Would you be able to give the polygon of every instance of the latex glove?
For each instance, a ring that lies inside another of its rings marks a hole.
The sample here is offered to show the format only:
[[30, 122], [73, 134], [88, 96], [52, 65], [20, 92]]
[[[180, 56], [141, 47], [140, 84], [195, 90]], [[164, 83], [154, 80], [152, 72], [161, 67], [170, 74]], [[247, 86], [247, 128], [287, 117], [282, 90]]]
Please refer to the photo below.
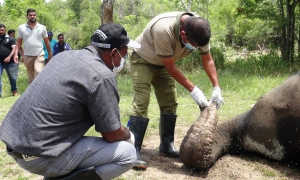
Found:
[[127, 140], [126, 141], [130, 143], [134, 146], [135, 144], [135, 139], [134, 135], [130, 130], [130, 135], [131, 135], [129, 139]]
[[212, 97], [209, 102], [208, 105], [208, 106], [214, 101], [216, 101], [217, 105], [217, 109], [219, 109], [221, 105], [221, 104], [225, 104], [225, 103], [222, 97], [220, 87], [216, 86], [215, 88], [214, 86], [214, 89], [212, 93]]
[[196, 103], [197, 104], [202, 107], [204, 107], [208, 106], [208, 102], [202, 91], [197, 87], [195, 86], [194, 90], [190, 93], [191, 96]]

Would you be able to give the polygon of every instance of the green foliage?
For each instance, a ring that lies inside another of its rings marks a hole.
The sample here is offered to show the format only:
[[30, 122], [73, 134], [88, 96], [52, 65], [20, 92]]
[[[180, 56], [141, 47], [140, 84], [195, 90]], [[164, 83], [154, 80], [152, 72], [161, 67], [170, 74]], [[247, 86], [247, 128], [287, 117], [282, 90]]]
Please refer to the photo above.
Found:
[[208, 19], [210, 22], [211, 27], [212, 31], [212, 40], [213, 38], [215, 42], [216, 41], [222, 42], [227, 44], [231, 44], [234, 37], [235, 36], [236, 20], [237, 10], [236, 12], [237, 5], [238, 5], [236, 0], [230, 0], [226, 1], [218, 1], [210, 5], [210, 15]]
[[[276, 1], [266, 0], [250, 0], [240, 1], [230, 0], [226, 1], [220, 0], [215, 1], [201, 0], [130, 0], [125, 3], [122, 1], [115, 1], [114, 8], [114, 21], [124, 26], [128, 33], [130, 38], [134, 39], [142, 32], [144, 28], [151, 19], [158, 14], [170, 11], [186, 11], [186, 8], [206, 18], [210, 21], [212, 33], [211, 44], [213, 48], [215, 47], [224, 51], [226, 46], [230, 46], [234, 44], [248, 50], [255, 50], [257, 44], [266, 47], [277, 49], [279, 48], [280, 26], [286, 22], [278, 17], [280, 15]], [[17, 27], [27, 21], [26, 14], [27, 8], [35, 8], [37, 11], [37, 18], [40, 23], [46, 25], [47, 29], [54, 32], [54, 38], [60, 33], [64, 33], [66, 42], [70, 43], [73, 49], [78, 49], [90, 44], [90, 37], [93, 32], [100, 24], [100, 11], [102, 2], [98, 0], [70, 0], [66, 1], [58, 0], [53, 0], [46, 4], [43, 0], [5, 0], [4, 6], [0, 7], [0, 19], [2, 19], [2, 23], [6, 25], [8, 29], [12, 28], [17, 30]], [[199, 65], [199, 58], [197, 54], [192, 54], [192, 56], [184, 59], [180, 64], [187, 63], [186, 68]], [[299, 6], [296, 6], [295, 15], [296, 22], [295, 27], [299, 27]], [[299, 28], [294, 32], [299, 35]], [[299, 56], [296, 52], [294, 56]]]
[[[267, 42], [269, 47], [274, 46], [281, 46], [280, 48], [282, 56], [282, 60], [285, 61], [294, 62], [295, 57], [294, 50], [293, 46], [296, 41], [293, 34], [299, 34], [300, 30], [299, 28], [295, 28], [294, 24], [299, 24], [300, 20], [297, 16], [299, 17], [299, 5], [300, 1], [288, 0], [283, 1], [283, 0], [274, 1], [270, 0], [240, 0], [238, 10], [240, 16], [245, 17], [250, 20], [258, 19], [264, 22], [260, 23], [266, 26], [259, 26], [258, 32], [253, 31], [244, 35], [244, 39], [250, 39], [250, 38], [254, 41], [253, 35], [257, 35], [260, 37], [264, 37], [264, 41]], [[252, 30], [253, 29], [258, 26], [251, 26]]]
[[74, 13], [74, 17], [76, 20], [76, 24], [79, 23], [80, 23], [81, 19], [81, 13], [83, 10], [81, 7], [81, 6], [84, 1], [85, 0], [69, 0], [68, 3], [69, 7]]
[[11, 19], [15, 19], [17, 17], [24, 16], [24, 14], [26, 15], [23, 10], [24, 10], [24, 3], [23, 3], [18, 0], [5, 0], [3, 8], [4, 14], [5, 14], [9, 15]]
[[250, 56], [247, 57], [247, 59], [237, 59], [236, 61], [228, 62], [224, 67], [237, 75], [255, 74], [257, 76], [264, 76], [272, 74], [273, 75], [279, 75], [282, 73], [286, 73], [293, 72], [297, 71], [297, 66], [291, 66], [285, 62], [281, 60], [281, 58], [275, 51], [271, 51], [268, 55]]
[[189, 71], [198, 70], [200, 66], [200, 68], [202, 68], [202, 64], [200, 56], [199, 51], [195, 51], [193, 52], [187, 57], [183, 59], [176, 62], [176, 65], [181, 67], [180, 68], [180, 69], [185, 71]]
[[114, 10], [114, 20], [115, 22], [123, 25], [128, 32], [129, 36], [134, 39], [142, 32], [144, 28], [151, 19], [157, 15], [164, 12], [173, 11], [177, 10], [176, 4], [171, 0], [146, 0], [148, 1], [142, 0], [133, 0], [131, 1], [126, 2], [128, 3], [123, 3], [123, 1], [115, 1]]
[[52, 29], [54, 29], [55, 21], [54, 17], [48, 12], [46, 11], [39, 11], [38, 14], [38, 22], [46, 26], [47, 30], [50, 31]]
[[179, 11], [185, 11], [194, 12], [203, 17], [208, 19], [210, 14], [210, 8], [214, 3], [212, 1], [206, 0], [176, 0], [175, 3]]
[[221, 49], [216, 47], [212, 47], [210, 50], [210, 52], [212, 56], [215, 63], [215, 65], [217, 69], [224, 68], [225, 61], [225, 57]]

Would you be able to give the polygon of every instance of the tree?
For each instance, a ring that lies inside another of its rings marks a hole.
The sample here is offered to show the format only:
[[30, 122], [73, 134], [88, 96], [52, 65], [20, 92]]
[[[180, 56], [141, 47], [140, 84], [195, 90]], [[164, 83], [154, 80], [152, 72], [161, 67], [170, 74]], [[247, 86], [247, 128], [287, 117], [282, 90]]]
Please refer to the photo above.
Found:
[[273, 21], [273, 31], [274, 37], [277, 41], [280, 47], [281, 54], [284, 61], [292, 63], [294, 62], [294, 58], [296, 34], [296, 29], [295, 26], [297, 21], [299, 25], [299, 17], [297, 20], [295, 13], [296, 8], [300, 1], [300, 0], [241, 0], [238, 8], [240, 15], [245, 15], [249, 18], [259, 18], [266, 21]]
[[113, 0], [103, 0], [103, 2], [101, 8], [101, 24], [109, 22], [114, 22], [113, 19], [113, 10], [115, 1]]
[[192, 12], [194, 12], [207, 19], [208, 19], [209, 14], [209, 10], [210, 4], [212, 1], [208, 0], [176, 0], [176, 2], [183, 11]]
[[294, 62], [294, 54], [295, 50], [294, 46], [295, 42], [295, 26], [296, 22], [295, 15], [295, 10], [300, 1], [300, 0], [278, 0], [278, 4], [280, 17], [283, 21], [281, 28], [281, 42], [282, 42], [280, 47], [283, 59], [292, 63]]

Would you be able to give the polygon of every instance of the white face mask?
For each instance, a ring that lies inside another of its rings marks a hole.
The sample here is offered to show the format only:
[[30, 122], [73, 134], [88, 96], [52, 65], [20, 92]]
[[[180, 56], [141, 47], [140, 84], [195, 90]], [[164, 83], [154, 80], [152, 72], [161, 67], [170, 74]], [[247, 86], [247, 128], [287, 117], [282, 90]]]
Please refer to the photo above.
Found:
[[114, 67], [113, 70], [112, 70], [115, 75], [121, 71], [122, 70], [126, 59], [124, 59], [127, 57], [127, 55], [125, 55], [125, 58], [123, 56], [122, 58], [120, 54], [117, 50], [117, 52], [121, 58], [120, 65], [117, 67], [116, 68], [113, 62], [112, 63]]

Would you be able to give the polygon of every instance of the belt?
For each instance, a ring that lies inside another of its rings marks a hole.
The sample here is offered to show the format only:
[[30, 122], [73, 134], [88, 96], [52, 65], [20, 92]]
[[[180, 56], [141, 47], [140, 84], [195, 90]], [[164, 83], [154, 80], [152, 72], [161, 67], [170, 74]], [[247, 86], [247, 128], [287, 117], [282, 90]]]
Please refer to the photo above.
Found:
[[19, 153], [15, 151], [8, 147], [7, 148], [7, 152], [12, 158], [17, 159], [24, 159], [25, 161], [29, 161], [34, 160], [40, 157], [35, 156], [27, 155]]

